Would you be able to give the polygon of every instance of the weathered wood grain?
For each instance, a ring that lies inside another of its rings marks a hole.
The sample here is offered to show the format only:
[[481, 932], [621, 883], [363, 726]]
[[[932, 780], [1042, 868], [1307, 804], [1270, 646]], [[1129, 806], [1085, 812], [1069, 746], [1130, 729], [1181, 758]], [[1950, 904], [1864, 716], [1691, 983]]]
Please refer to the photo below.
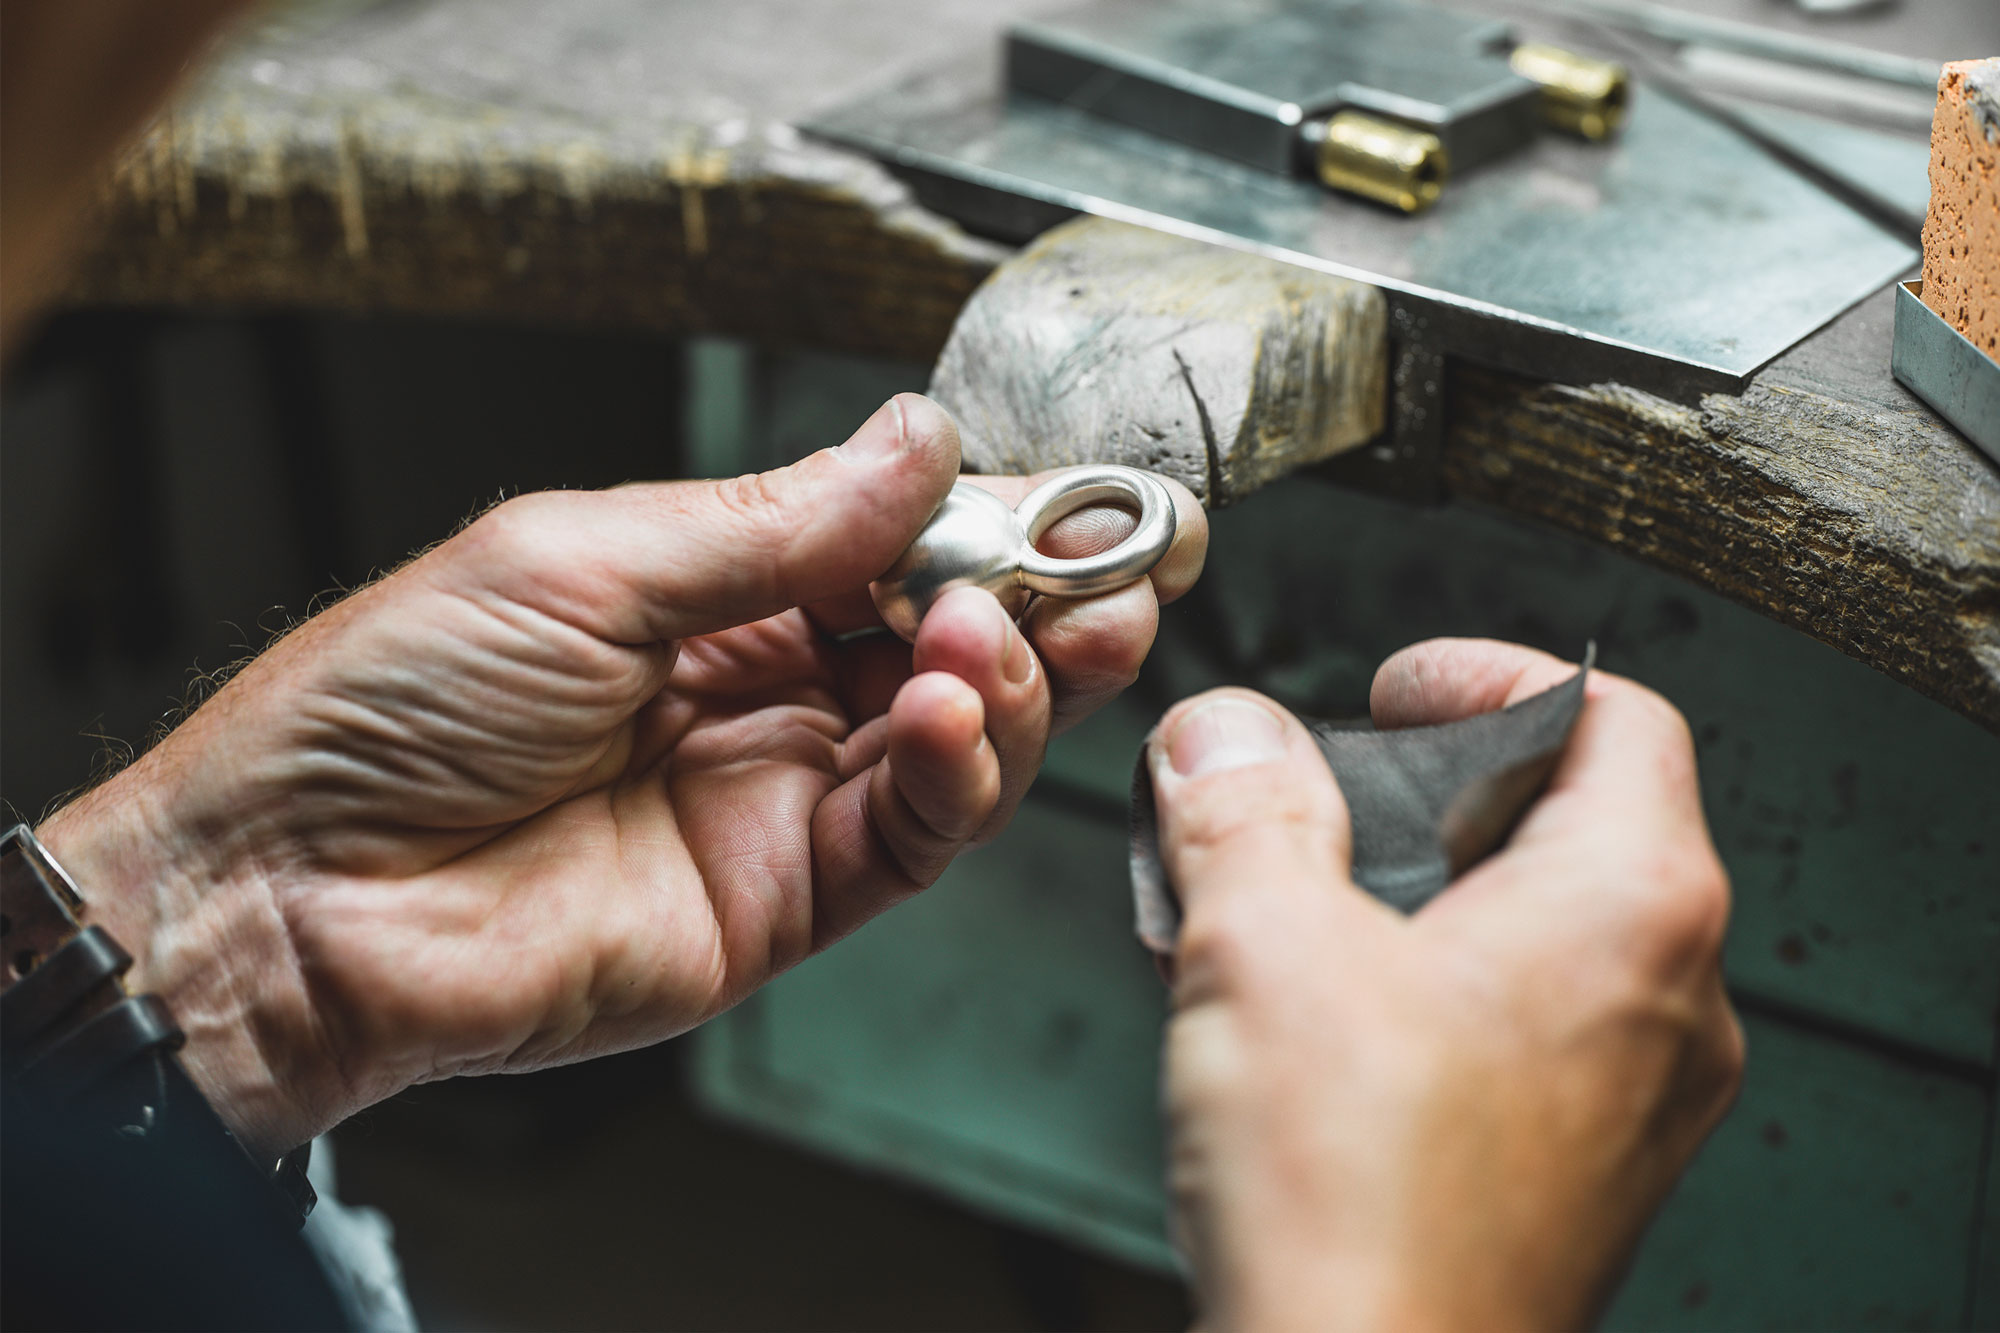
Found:
[[1461, 368], [1450, 381], [1444, 467], [1448, 493], [1553, 523], [1662, 566], [1828, 643], [1992, 729], [2000, 732], [2000, 471], [1887, 377], [1863, 378], [1886, 357], [1891, 309], [1886, 291], [1761, 374], [1743, 396], [1710, 394], [1697, 406], [1680, 405], [1618, 386], [1562, 387]]
[[240, 41], [129, 154], [105, 189], [105, 238], [73, 287], [78, 302], [400, 311], [727, 334], [927, 359], [937, 351], [959, 307], [1003, 251], [916, 207], [905, 188], [873, 163], [802, 139], [785, 121], [889, 68], [963, 42], [967, 25], [997, 21], [966, 0], [934, 5], [918, 26], [904, 4], [665, 6], [638, 0], [585, 0], [554, 6], [521, 0], [357, 6], [313, 22], [281, 21]]
[[930, 392], [957, 417], [967, 466], [983, 472], [1025, 472], [1108, 457], [1164, 473], [1188, 485], [1210, 507], [1224, 504], [1294, 470], [1364, 443], [1384, 429], [1388, 359], [1386, 302], [1374, 287], [1118, 222], [1083, 217], [1053, 229], [1006, 263], [972, 296], [939, 358]]
[[281, 307], [453, 315], [731, 335], [921, 359], [935, 350], [962, 302], [990, 266], [990, 254], [914, 211], [897, 186], [867, 164], [770, 141], [663, 154], [650, 170], [556, 180], [570, 143], [552, 137], [532, 149], [544, 155], [498, 181], [462, 171], [452, 155], [475, 144], [473, 126], [465, 142], [362, 149], [361, 129], [324, 144], [294, 144], [254, 173], [225, 160], [258, 152], [255, 128], [247, 124], [183, 118], [157, 132], [117, 177], [104, 245], [76, 283], [74, 297], [85, 303]]

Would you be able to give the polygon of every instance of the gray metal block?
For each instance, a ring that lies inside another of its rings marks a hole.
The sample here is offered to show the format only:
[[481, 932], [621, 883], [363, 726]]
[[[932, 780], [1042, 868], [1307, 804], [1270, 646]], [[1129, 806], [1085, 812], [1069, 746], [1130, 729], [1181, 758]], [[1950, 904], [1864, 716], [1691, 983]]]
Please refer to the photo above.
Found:
[[1520, 147], [1541, 131], [1539, 87], [1512, 71], [1508, 62], [1509, 28], [1498, 21], [1418, 5], [1324, 0], [1202, 0], [1198, 3], [1162, 3], [1158, 0], [1102, 0], [1088, 7], [1013, 26], [1007, 38], [1007, 86], [1280, 175], [1298, 174], [1301, 120], [1344, 108], [1363, 109], [1422, 127], [1443, 140], [1455, 170], [1463, 170]]
[[1455, 357], [1573, 384], [1612, 380], [1677, 396], [1694, 389], [1740, 389], [1758, 368], [1916, 263], [1917, 252], [1724, 126], [1652, 90], [1640, 89], [1621, 137], [1612, 145], [1589, 145], [1549, 135], [1453, 183], [1435, 207], [1415, 218], [1331, 194], [1314, 182], [1282, 179], [1055, 103], [1000, 95], [996, 55], [982, 52], [826, 112], [805, 124], [811, 132], [875, 156], [914, 183], [921, 199], [973, 229], [1021, 241], [1079, 210], [1237, 247], [1381, 287], [1425, 319], [1437, 349]]

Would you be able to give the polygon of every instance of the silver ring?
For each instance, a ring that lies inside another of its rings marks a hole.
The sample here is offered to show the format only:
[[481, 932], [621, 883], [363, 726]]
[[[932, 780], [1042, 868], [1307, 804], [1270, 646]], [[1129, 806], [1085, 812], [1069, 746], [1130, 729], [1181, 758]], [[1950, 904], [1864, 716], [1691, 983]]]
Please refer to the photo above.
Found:
[[[1113, 464], [1073, 468], [1034, 490], [1013, 510], [989, 490], [959, 481], [896, 562], [870, 585], [871, 596], [887, 627], [912, 642], [927, 611], [949, 591], [964, 586], [980, 587], [995, 596], [1010, 616], [1019, 618], [1033, 593], [1079, 598], [1117, 589], [1144, 578], [1171, 548], [1178, 523], [1171, 493], [1159, 478], [1140, 470]], [[1140, 512], [1136, 530], [1110, 550], [1081, 559], [1058, 559], [1041, 554], [1033, 544], [1057, 521], [1083, 507], [1105, 501], [1135, 505]]]
[[[1037, 593], [1066, 597], [1084, 597], [1117, 589], [1143, 578], [1168, 554], [1176, 534], [1177, 516], [1171, 494], [1158, 478], [1142, 470], [1118, 465], [1102, 464], [1075, 468], [1056, 476], [1027, 495], [1015, 509], [1028, 538], [1020, 558], [1020, 582]], [[1129, 502], [1140, 511], [1136, 529], [1115, 547], [1088, 557], [1062, 560], [1042, 554], [1034, 544], [1059, 520], [1083, 508], [1104, 502]]]

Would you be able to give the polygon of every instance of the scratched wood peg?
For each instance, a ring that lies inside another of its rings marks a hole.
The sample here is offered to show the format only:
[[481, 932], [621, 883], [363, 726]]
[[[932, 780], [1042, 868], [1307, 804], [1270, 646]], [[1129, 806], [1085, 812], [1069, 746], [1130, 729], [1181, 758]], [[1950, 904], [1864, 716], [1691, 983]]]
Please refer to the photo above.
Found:
[[936, 364], [930, 392], [958, 420], [967, 471], [1027, 473], [1062, 465], [1108, 461], [1153, 470], [1182, 481], [1211, 509], [1227, 505], [1285, 474], [1363, 444], [1384, 430], [1388, 387], [1388, 320], [1383, 293], [1370, 286], [1219, 246], [1087, 216], [1058, 226], [998, 267], [964, 307]]

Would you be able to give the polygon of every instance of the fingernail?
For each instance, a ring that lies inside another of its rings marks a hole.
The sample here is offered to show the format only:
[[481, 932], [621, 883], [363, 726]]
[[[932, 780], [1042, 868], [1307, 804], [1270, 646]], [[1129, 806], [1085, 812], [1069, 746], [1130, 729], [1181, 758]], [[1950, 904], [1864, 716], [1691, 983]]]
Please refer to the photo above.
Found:
[[904, 430], [903, 414], [897, 402], [892, 399], [877, 410], [848, 440], [832, 451], [835, 457], [851, 463], [875, 463], [892, 457], [903, 448]]
[[1169, 740], [1168, 759], [1178, 774], [1190, 777], [1278, 760], [1286, 754], [1285, 732], [1279, 720], [1267, 708], [1239, 699], [1224, 696], [1204, 704], [1179, 720]]
[[1025, 654], [1014, 642], [1022, 637], [995, 596], [988, 594], [976, 599], [983, 603], [980, 615], [987, 623], [985, 634], [988, 640], [988, 646], [985, 652], [998, 661], [1007, 680], [1017, 684], [1022, 677], [1015, 674], [1020, 671]]
[[946, 419], [941, 409], [927, 399], [915, 394], [900, 394], [883, 405], [854, 435], [834, 452], [848, 461], [870, 463], [886, 461], [909, 449], [921, 448], [935, 436]]
[[921, 394], [903, 392], [891, 400], [891, 405], [897, 409], [901, 424], [901, 440], [909, 446], [916, 447], [927, 444], [951, 427], [950, 418], [938, 404]]

